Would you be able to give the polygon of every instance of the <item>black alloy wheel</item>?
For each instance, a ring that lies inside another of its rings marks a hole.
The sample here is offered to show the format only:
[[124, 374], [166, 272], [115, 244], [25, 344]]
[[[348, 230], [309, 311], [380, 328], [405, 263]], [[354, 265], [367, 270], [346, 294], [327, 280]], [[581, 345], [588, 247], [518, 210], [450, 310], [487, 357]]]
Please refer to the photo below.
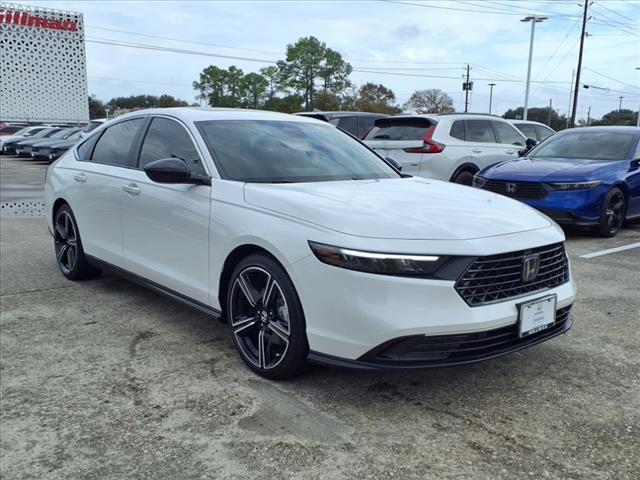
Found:
[[93, 278], [100, 274], [100, 270], [93, 267], [88, 263], [84, 253], [76, 221], [71, 209], [66, 203], [56, 211], [53, 222], [54, 232], [54, 245], [57, 264], [64, 275], [71, 280], [77, 280]]
[[603, 203], [601, 215], [598, 228], [598, 235], [605, 237], [612, 237], [616, 235], [624, 223], [626, 211], [626, 203], [624, 193], [618, 188], [613, 188], [607, 195]]
[[304, 368], [308, 351], [302, 309], [293, 285], [282, 267], [272, 259], [264, 255], [252, 255], [240, 262], [233, 273], [228, 291], [227, 314], [233, 341], [243, 360], [253, 371], [266, 378], [281, 379], [296, 375]]

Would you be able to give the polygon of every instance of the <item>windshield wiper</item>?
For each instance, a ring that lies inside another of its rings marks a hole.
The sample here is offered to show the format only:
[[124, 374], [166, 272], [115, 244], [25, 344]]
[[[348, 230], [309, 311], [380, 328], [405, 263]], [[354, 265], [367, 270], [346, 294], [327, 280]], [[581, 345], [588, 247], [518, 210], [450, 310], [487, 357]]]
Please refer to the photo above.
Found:
[[388, 139], [391, 137], [388, 135], [377, 135], [372, 138], [376, 139]]

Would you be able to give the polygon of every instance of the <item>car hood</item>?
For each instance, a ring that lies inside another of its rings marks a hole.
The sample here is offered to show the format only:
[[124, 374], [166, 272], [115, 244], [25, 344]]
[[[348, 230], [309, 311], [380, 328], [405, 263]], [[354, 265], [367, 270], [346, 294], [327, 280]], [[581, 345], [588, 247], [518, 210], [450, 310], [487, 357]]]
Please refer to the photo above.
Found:
[[249, 183], [245, 185], [244, 193], [246, 203], [350, 235], [372, 238], [438, 240], [469, 239], [508, 234], [549, 227], [551, 223], [545, 216], [521, 203], [493, 193], [440, 181], [413, 177], [404, 179], [366, 180], [285, 184], [261, 184]]
[[484, 170], [480, 175], [497, 180], [520, 180], [553, 181], [564, 180], [569, 181], [592, 180], [600, 173], [610, 171], [615, 165], [619, 165], [624, 161], [583, 160], [579, 159], [549, 158], [542, 159], [523, 157], [499, 163]]
[[26, 139], [15, 143], [19, 144], [17, 145], [25, 146], [34, 145], [34, 144], [46, 141], [52, 141], [56, 139], [38, 138], [34, 138], [36, 139]]

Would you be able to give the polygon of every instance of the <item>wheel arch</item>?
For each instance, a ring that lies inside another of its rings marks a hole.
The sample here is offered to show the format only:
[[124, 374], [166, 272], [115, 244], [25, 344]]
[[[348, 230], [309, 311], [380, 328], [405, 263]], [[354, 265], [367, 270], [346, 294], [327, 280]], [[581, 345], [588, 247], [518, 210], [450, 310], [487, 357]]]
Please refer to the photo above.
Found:
[[449, 180], [449, 181], [453, 181], [456, 176], [460, 173], [464, 171], [469, 171], [474, 174], [477, 173], [480, 169], [476, 164], [471, 161], [465, 161], [457, 167], [451, 176]]

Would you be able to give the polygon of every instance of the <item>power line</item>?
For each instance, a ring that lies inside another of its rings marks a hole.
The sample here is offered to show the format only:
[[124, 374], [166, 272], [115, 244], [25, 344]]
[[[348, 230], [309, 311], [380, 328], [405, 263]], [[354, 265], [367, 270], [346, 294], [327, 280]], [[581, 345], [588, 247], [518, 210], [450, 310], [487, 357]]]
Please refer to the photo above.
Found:
[[632, 88], [639, 89], [640, 89], [640, 87], [630, 84], [626, 83], [622, 81], [608, 76], [592, 69], [587, 67], [584, 67], [584, 69], [594, 73], [602, 77], [616, 82], [622, 85], [628, 86]]
[[616, 11], [604, 6], [604, 4], [600, 2], [598, 2], [597, 5], [601, 8], [606, 10], [626, 20], [630, 20], [627, 17], [617, 12]]
[[565, 42], [569, 36], [580, 22], [578, 19], [567, 32], [562, 40], [553, 52], [547, 59], [543, 65], [539, 70], [536, 76], [536, 79], [543, 72], [545, 68], [553, 58], [555, 55]]
[[[414, 3], [405, 1], [395, 0], [379, 0], [389, 3], [413, 6], [432, 9], [438, 9], [445, 10], [469, 12], [474, 13], [482, 13], [498, 15], [503, 15], [520, 16], [523, 14], [514, 12], [512, 13], [506, 11], [502, 12], [495, 11], [489, 10], [475, 10], [462, 8], [450, 7], [445, 7], [440, 5], [424, 4]], [[554, 17], [567, 17], [576, 18], [572, 15], [559, 15], [541, 12], [537, 12], [536, 15], [544, 15]]]

